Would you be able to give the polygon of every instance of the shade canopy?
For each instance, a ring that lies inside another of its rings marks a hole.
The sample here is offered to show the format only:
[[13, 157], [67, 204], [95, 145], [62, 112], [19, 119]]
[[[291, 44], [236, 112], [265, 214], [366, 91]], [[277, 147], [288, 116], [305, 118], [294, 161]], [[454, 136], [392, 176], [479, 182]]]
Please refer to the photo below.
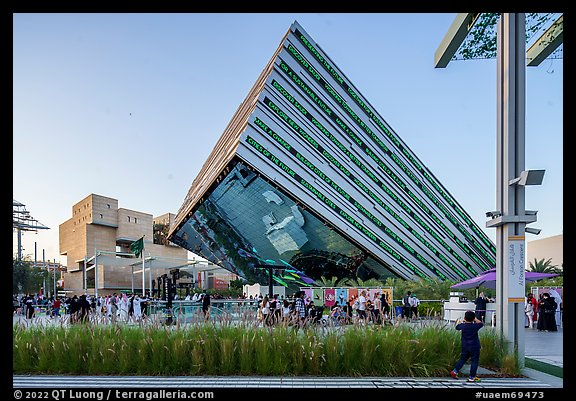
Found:
[[[481, 273], [479, 276], [473, 278], [456, 284], [451, 286], [450, 288], [463, 290], [466, 289], [475, 288], [481, 286], [492, 289], [496, 289], [496, 269], [494, 268]], [[540, 273], [528, 271], [525, 271], [525, 282], [531, 282], [552, 277], [557, 276], [557, 274], [547, 273]]]

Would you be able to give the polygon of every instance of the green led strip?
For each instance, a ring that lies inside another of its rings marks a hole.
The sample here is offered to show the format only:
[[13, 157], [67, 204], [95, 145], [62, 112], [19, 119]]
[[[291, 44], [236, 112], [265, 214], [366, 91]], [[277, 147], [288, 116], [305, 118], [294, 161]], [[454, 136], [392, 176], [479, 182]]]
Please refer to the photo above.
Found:
[[[415, 196], [409, 190], [406, 186], [391, 170], [388, 166], [384, 163], [348, 128], [344, 122], [340, 119], [331, 111], [328, 115], [345, 133], [377, 163], [381, 169], [389, 175], [392, 180], [406, 192], [428, 213], [430, 213], [429, 209]], [[434, 195], [417, 180], [417, 185], [437, 204], [447, 218], [451, 219], [452, 223], [471, 241], [488, 260], [491, 260], [491, 256], [487, 254], [483, 248], [479, 247], [470, 235], [452, 216], [438, 201]], [[294, 71], [281, 60], [280, 67], [288, 77], [292, 79], [313, 100], [320, 98], [310, 88], [309, 89]], [[296, 101], [279, 83], [276, 88], [302, 112], [303, 106]], [[436, 220], [452, 239], [454, 235], [443, 223], [436, 219]], [[479, 260], [477, 256], [471, 252], [467, 245], [465, 245], [465, 250], [475, 261]], [[309, 113], [304, 109], [303, 115], [307, 115]], [[481, 267], [485, 265], [480, 262]], [[317, 122], [317, 126], [322, 125]], [[357, 160], [352, 160], [354, 161], [358, 164]], [[485, 266], [484, 270], [488, 269]]]
[[389, 245], [380, 239], [373, 233], [355, 220], [352, 216], [349, 215], [321, 192], [311, 184], [301, 177], [278, 158], [251, 137], [247, 135], [246, 142], [263, 155], [277, 165], [284, 171], [288, 173], [297, 182], [325, 204], [363, 233], [367, 237], [387, 252], [393, 257], [420, 277], [426, 280], [430, 280], [427, 276], [409, 261], [404, 258], [401, 254], [396, 251]]
[[[295, 131], [298, 135], [307, 140], [308, 145], [323, 155], [326, 159], [337, 167], [361, 189], [365, 192], [420, 241], [446, 264], [458, 275], [464, 280], [467, 278], [453, 264], [414, 229], [398, 214], [391, 208], [387, 205], [365, 185], [349, 171], [341, 168], [342, 164], [332, 155], [325, 149], [315, 141], [310, 141], [310, 135], [299, 126], [271, 100], [265, 97], [264, 102], [282, 121]], [[288, 142], [282, 138], [257, 117], [255, 117], [254, 123], [283, 147], [309, 168], [323, 180], [329, 184], [350, 202], [350, 196], [338, 186], [334, 186], [333, 180], [328, 179], [325, 174], [312, 164], [301, 159], [300, 156]], [[413, 216], [427, 232], [432, 232], [441, 244], [472, 273], [477, 274], [471, 267], [469, 262], [465, 260], [457, 253], [443, 240], [421, 219], [416, 216], [406, 205], [407, 213]], [[375, 178], [387, 192], [400, 206], [404, 203], [382, 183]], [[368, 211], [364, 208], [361, 212], [369, 218], [374, 218], [371, 214], [367, 216]], [[381, 222], [372, 220], [381, 228]], [[391, 236], [397, 236], [393, 232]]]
[[[281, 86], [276, 80], [272, 80], [272, 86], [293, 104], [297, 105], [297, 109], [317, 128], [326, 136], [359, 167], [366, 174], [387, 193], [393, 197], [398, 203], [399, 200], [397, 196], [391, 195], [392, 193], [369, 169], [342, 144], [318, 121]], [[451, 238], [455, 238], [454, 234], [450, 231], [446, 225], [428, 208], [423, 203], [383, 162], [379, 163], [380, 168], [388, 174], [392, 180], [412, 198], [422, 210], [426, 212]], [[488, 269], [482, 261], [463, 243], [459, 242], [461, 248], [484, 270]], [[366, 145], [362, 145], [363, 150], [374, 159], [375, 157], [379, 161], [377, 157]], [[285, 120], [289, 117], [283, 111], [279, 111], [279, 116]], [[402, 202], [401, 207], [409, 213], [411, 212], [408, 206]], [[476, 276], [477, 272], [473, 270], [469, 264], [466, 264], [467, 269]], [[434, 233], [436, 238], [443, 243], [433, 231], [427, 228], [427, 231]], [[294, 76], [294, 72], [288, 71]], [[286, 69], [289, 67], [284, 64]], [[308, 138], [311, 135], [306, 134]]]
[[[378, 118], [351, 88], [347, 84], [327, 61], [319, 53], [309, 41], [297, 30], [295, 34], [308, 50], [320, 63], [350, 95], [362, 109], [386, 134], [390, 139], [437, 190], [445, 199], [457, 212], [464, 220], [492, 251], [495, 252], [495, 248], [490, 242], [485, 234], [481, 232], [469, 218], [453, 201], [440, 187], [432, 178], [420, 165], [415, 159], [383, 124]], [[314, 77], [319, 77], [319, 73], [315, 72]], [[305, 67], [310, 65], [305, 59]]]
[[[470, 234], [454, 217], [434, 195], [401, 161], [392, 151], [388, 149], [380, 139], [376, 135], [351, 109], [329, 84], [326, 83], [315, 70], [300, 54], [295, 47], [289, 44], [288, 49], [291, 55], [305, 67], [307, 67], [307, 71], [311, 74], [358, 124], [371, 138], [409, 177], [428, 197], [442, 212], [463, 235], [490, 261], [494, 264], [495, 260], [481, 247], [477, 244], [475, 240]], [[284, 73], [293, 79], [301, 88], [305, 88], [304, 92], [310, 96], [314, 100], [319, 98], [311, 89], [307, 87], [293, 70], [281, 60], [280, 67]], [[358, 146], [363, 147], [363, 142], [353, 132], [336, 114], [331, 111], [328, 115], [339, 127], [343, 131], [355, 141]], [[386, 171], [387, 167], [379, 166]], [[376, 155], [372, 154], [373, 159]]]
[[[318, 128], [343, 152], [366, 174], [390, 196], [408, 213], [412, 213], [409, 207], [405, 204], [394, 194], [368, 169], [346, 148], [330, 133], [308, 112], [305, 109], [303, 114]], [[412, 192], [408, 190], [402, 182], [394, 175], [393, 178], [397, 184], [404, 188], [423, 210], [434, 218], [437, 224], [441, 226], [453, 239], [455, 235], [446, 227], [444, 223], [437, 218]], [[278, 110], [278, 115], [290, 125], [296, 131], [303, 131], [282, 111], [274, 104], [273, 108]], [[433, 231], [427, 226], [423, 227], [436, 238], [447, 249], [460, 260], [464, 260], [456, 253]], [[296, 100], [275, 81], [273, 81], [273, 86], [292, 102]], [[480, 265], [484, 266], [477, 256], [471, 252], [467, 246], [463, 244], [462, 249]], [[475, 275], [478, 273], [470, 268], [472, 267], [466, 262], [464, 263], [470, 272]], [[311, 138], [305, 131], [302, 135], [306, 138]], [[317, 143], [313, 143], [316, 150], [318, 147]], [[330, 160], [330, 155], [323, 154]], [[303, 106], [299, 105], [299, 110], [301, 110]], [[389, 175], [391, 174], [388, 168]]]
[[[363, 205], [356, 200], [310, 161], [257, 117], [255, 117], [254, 122], [256, 126], [273, 139], [316, 175], [329, 185], [344, 198], [378, 227], [383, 232], [393, 239], [424, 264], [435, 274], [442, 279], [446, 281], [447, 277], [405, 242], [395, 233], [393, 232], [376, 217], [369, 212]], [[464, 280], [467, 278], [443, 255], [420, 236], [416, 236], [438, 257], [450, 266], [450, 268]], [[409, 231], [414, 231], [406, 222], [402, 221]], [[268, 104], [272, 102], [267, 97], [264, 103]], [[322, 147], [320, 150], [325, 151]], [[352, 175], [350, 178], [355, 179]]]
[[[417, 168], [430, 183], [455, 210], [457, 213], [466, 223], [481, 239], [484, 244], [489, 247], [492, 252], [495, 253], [495, 248], [486, 235], [482, 232], [479, 229], [469, 217], [440, 186], [400, 142], [387, 128], [371, 109], [360, 99], [359, 95], [354, 92], [343, 79], [327, 61], [314, 47], [305, 37], [305, 36], [296, 29], [295, 35], [302, 43], [306, 48], [334, 78], [340, 85], [354, 100], [371, 120], [376, 123], [396, 146], [411, 162], [413, 166]], [[304, 57], [298, 54], [297, 60], [302, 63], [317, 80], [320, 76], [316, 71], [310, 72], [311, 65], [306, 61]], [[339, 95], [336, 99], [341, 98]]]

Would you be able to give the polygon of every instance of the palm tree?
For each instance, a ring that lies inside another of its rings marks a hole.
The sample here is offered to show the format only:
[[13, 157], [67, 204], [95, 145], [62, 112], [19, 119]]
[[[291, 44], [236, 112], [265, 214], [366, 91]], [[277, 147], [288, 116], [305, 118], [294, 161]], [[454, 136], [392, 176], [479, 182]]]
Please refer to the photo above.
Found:
[[355, 278], [357, 279], [348, 279], [347, 282], [347, 286], [356, 287], [379, 287], [384, 286], [382, 282], [374, 278], [371, 278], [367, 280], [363, 280], [359, 278]]
[[550, 273], [557, 274], [561, 275], [563, 273], [561, 269], [556, 265], [552, 265], [552, 259], [550, 258], [547, 260], [542, 259], [538, 260], [535, 257], [534, 262], [530, 262], [528, 271], [540, 273]]
[[321, 286], [326, 287], [342, 287], [347, 286], [347, 283], [348, 279], [344, 278], [339, 280], [338, 277], [333, 276], [329, 278], [329, 279], [322, 275], [319, 281]]

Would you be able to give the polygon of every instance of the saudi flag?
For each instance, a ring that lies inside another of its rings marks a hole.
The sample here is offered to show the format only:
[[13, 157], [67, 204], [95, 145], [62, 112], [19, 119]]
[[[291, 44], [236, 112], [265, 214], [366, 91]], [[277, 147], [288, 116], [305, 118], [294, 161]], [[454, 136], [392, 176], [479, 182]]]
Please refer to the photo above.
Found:
[[137, 258], [140, 257], [141, 254], [144, 247], [143, 237], [138, 240], [133, 242], [130, 244], [130, 248], [131, 252], [133, 252]]

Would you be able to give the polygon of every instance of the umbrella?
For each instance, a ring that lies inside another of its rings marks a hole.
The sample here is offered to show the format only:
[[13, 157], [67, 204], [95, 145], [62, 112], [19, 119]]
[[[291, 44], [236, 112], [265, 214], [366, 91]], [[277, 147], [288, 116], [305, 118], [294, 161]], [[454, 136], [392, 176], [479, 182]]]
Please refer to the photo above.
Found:
[[[481, 274], [476, 277], [456, 284], [451, 286], [450, 288], [457, 289], [466, 289], [475, 288], [481, 286], [486, 287], [491, 289], [495, 289], [496, 285], [496, 269], [494, 268], [481, 273]], [[557, 274], [547, 273], [540, 273], [528, 271], [525, 271], [525, 281], [528, 282], [536, 281], [542, 279], [557, 276]]]

